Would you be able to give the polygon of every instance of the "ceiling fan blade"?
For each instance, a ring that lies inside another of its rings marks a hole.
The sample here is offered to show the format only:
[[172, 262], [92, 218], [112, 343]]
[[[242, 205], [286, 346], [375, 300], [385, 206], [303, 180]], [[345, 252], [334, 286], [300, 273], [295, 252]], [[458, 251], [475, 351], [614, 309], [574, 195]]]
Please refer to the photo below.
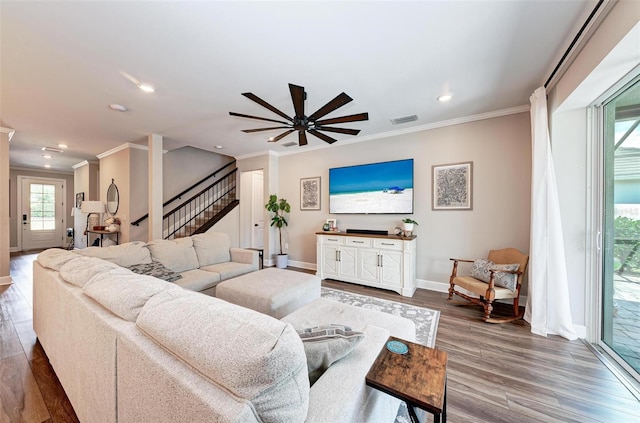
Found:
[[298, 131], [299, 133], [299, 146], [307, 145], [308, 144], [305, 131], [303, 129], [302, 131]]
[[272, 122], [288, 125], [290, 123], [281, 121], [265, 118], [249, 115], [232, 112], [228, 112], [231, 116], [235, 116], [245, 118], [255, 119], [260, 120]]
[[291, 127], [287, 126], [281, 126], [277, 127], [261, 128], [252, 129], [242, 130], [242, 132], [249, 133], [251, 133], [265, 131], [277, 129], [288, 129]]
[[313, 135], [330, 144], [331, 144], [337, 141], [337, 140], [322, 133], [321, 133], [314, 129], [309, 129], [308, 132]]
[[315, 129], [321, 131], [326, 131], [345, 134], [352, 135], [356, 135], [361, 131], [359, 130], [345, 128], [327, 127], [320, 127], [316, 125]]
[[308, 117], [309, 121], [314, 121], [339, 108], [354, 100], [345, 93], [343, 92], [337, 96], [322, 107], [310, 116]]
[[255, 95], [251, 93], [242, 93], [242, 95], [248, 98], [282, 117], [292, 122], [294, 120], [281, 111]]
[[368, 113], [361, 113], [352, 115], [333, 118], [322, 120], [316, 121], [315, 124], [318, 125], [332, 124], [339, 123], [343, 123], [368, 120]]
[[301, 118], [304, 116], [304, 104], [305, 96], [304, 87], [298, 86], [293, 84], [289, 84], [290, 91], [296, 117]]
[[275, 137], [269, 139], [269, 142], [276, 142], [290, 134], [295, 131], [292, 129], [289, 130]]

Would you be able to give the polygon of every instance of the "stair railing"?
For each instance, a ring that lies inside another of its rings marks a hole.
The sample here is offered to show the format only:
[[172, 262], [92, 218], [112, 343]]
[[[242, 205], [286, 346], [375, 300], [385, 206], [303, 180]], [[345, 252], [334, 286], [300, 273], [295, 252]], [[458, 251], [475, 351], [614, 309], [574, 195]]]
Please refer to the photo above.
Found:
[[233, 169], [213, 184], [193, 196], [182, 204], [167, 213], [163, 217], [163, 238], [168, 239], [189, 236], [193, 234], [203, 225], [210, 221], [218, 213], [224, 210], [231, 204], [236, 202], [236, 181], [237, 169]]
[[[208, 180], [217, 176], [220, 172], [229, 167], [235, 165], [236, 161], [234, 160], [214, 171], [214, 172], [182, 191], [163, 203], [163, 208], [175, 201], [182, 198], [182, 196], [191, 191], [198, 186], [202, 184]], [[149, 217], [148, 213], [133, 222], [132, 221], [131, 225], [138, 226], [145, 220]]]

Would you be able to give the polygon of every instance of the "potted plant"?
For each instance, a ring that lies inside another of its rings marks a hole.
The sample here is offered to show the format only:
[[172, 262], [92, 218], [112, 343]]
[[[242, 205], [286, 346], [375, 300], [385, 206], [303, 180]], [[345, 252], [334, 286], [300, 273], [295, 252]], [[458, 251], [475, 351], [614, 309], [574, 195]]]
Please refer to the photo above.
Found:
[[282, 226], [289, 226], [284, 214], [290, 213], [291, 207], [286, 199], [278, 199], [276, 194], [271, 194], [269, 200], [269, 201], [265, 206], [266, 209], [273, 214], [270, 226], [274, 226], [278, 228], [279, 234], [280, 253], [276, 257], [276, 268], [287, 268], [288, 254], [283, 253], [282, 232]]
[[410, 234], [414, 229], [414, 225], [418, 225], [418, 222], [410, 218], [406, 218], [402, 220], [403, 224], [403, 228], [406, 233]]

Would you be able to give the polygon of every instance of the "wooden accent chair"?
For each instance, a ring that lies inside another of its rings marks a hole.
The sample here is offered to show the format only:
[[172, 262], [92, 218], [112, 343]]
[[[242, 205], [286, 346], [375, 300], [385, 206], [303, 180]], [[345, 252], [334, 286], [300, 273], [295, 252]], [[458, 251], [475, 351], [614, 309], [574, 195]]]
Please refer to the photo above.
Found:
[[[523, 316], [519, 311], [519, 298], [522, 281], [528, 263], [529, 257], [513, 247], [499, 250], [491, 250], [488, 255], [488, 260], [498, 265], [518, 264], [518, 270], [497, 270], [488, 266], [486, 274], [486, 282], [471, 276], [457, 276], [458, 262], [474, 263], [475, 268], [477, 261], [451, 258], [453, 262], [453, 268], [451, 276], [448, 300], [455, 294], [473, 303], [484, 307], [483, 321], [490, 323], [505, 323], [519, 319]], [[492, 303], [496, 300], [513, 298], [513, 316], [501, 318], [490, 318], [493, 307]], [[504, 287], [496, 286], [496, 278], [499, 284], [510, 274], [516, 275], [516, 282], [514, 290]], [[456, 286], [479, 295], [479, 299], [472, 297], [455, 289]], [[475, 272], [471, 271], [477, 276], [477, 267]]]

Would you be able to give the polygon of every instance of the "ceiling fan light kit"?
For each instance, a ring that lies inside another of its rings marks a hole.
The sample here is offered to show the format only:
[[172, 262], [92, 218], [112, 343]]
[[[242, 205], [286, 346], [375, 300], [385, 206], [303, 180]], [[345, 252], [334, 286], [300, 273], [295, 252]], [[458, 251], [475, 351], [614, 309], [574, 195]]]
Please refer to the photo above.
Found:
[[361, 130], [345, 128], [324, 126], [327, 125], [368, 120], [368, 113], [362, 113], [346, 116], [325, 119], [321, 118], [352, 101], [353, 99], [343, 92], [309, 116], [305, 115], [304, 106], [307, 94], [302, 86], [289, 84], [289, 87], [295, 114], [291, 117], [252, 93], [242, 93], [242, 95], [264, 107], [287, 121], [266, 118], [232, 112], [228, 112], [232, 116], [253, 119], [277, 123], [282, 126], [276, 126], [243, 130], [246, 133], [250, 133], [280, 129], [287, 130], [276, 136], [268, 138], [268, 142], [276, 142], [294, 132], [298, 131], [298, 146], [308, 145], [306, 132], [330, 144], [335, 143], [336, 139], [325, 134], [320, 131], [338, 133], [350, 135], [357, 135]]

